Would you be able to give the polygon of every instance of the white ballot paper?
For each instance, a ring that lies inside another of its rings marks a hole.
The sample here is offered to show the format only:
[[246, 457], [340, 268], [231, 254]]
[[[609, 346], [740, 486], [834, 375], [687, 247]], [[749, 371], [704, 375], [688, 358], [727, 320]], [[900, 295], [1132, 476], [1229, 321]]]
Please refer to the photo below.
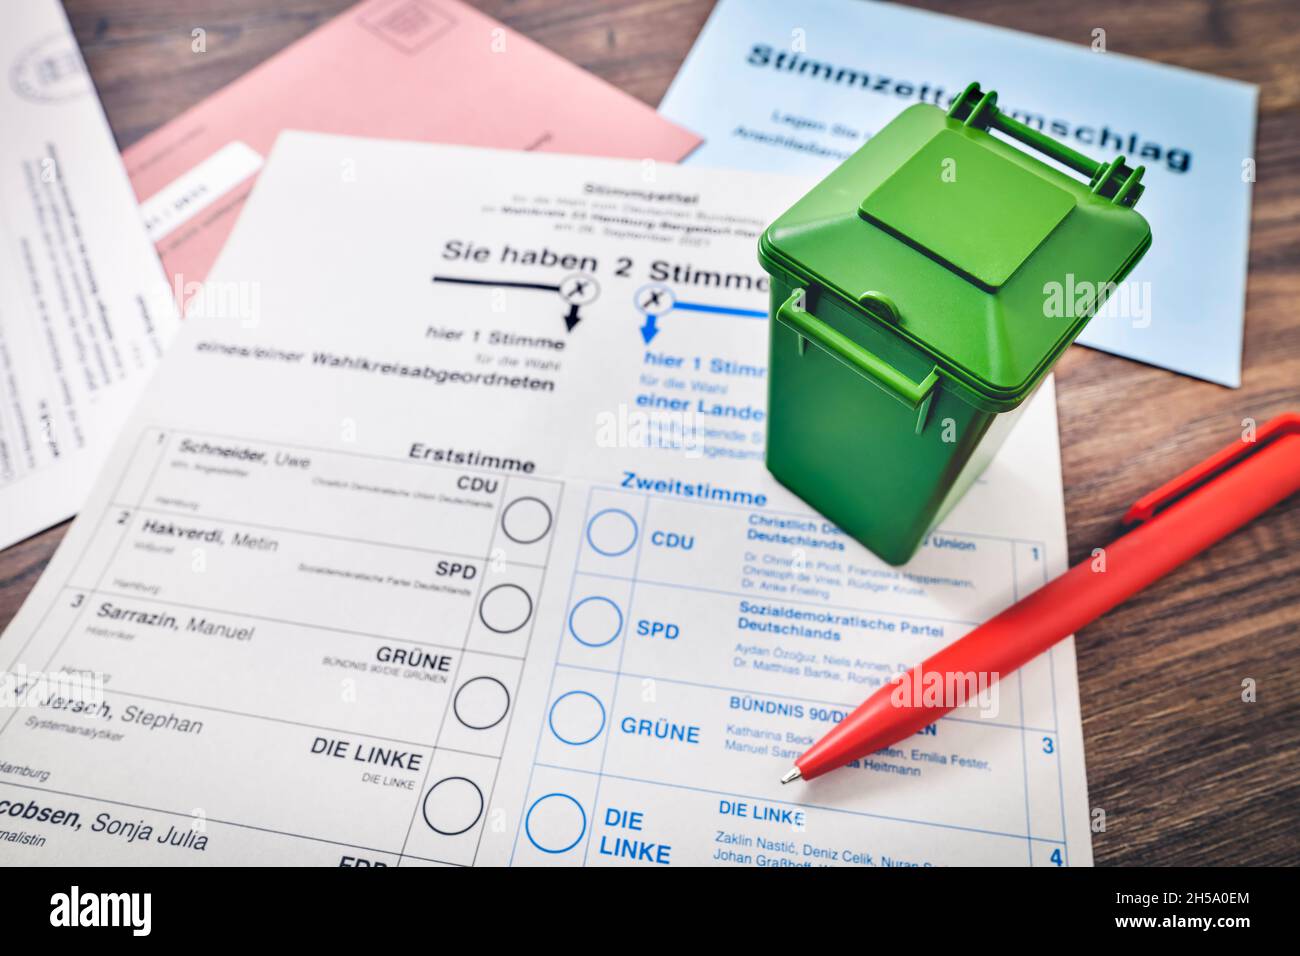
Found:
[[999, 94], [998, 108], [1094, 160], [1108, 162], [1122, 153], [1132, 166], [1145, 165], [1145, 192], [1136, 208], [1152, 223], [1152, 249], [1078, 337], [1079, 343], [1233, 387], [1240, 385], [1257, 89], [1252, 85], [1107, 52], [1106, 22], [1071, 44], [887, 3], [852, 0], [720, 0], [660, 106], [661, 113], [707, 138], [686, 162], [823, 177], [901, 111], [920, 102], [945, 108], [972, 81]]
[[0, 65], [8, 82], [0, 82], [0, 353], [0, 547], [5, 547], [71, 516], [83, 502], [118, 431], [176, 324], [175, 308], [156, 255], [140, 221], [135, 199], [106, 120], [58, 0], [26, 0], [5, 10], [5, 30], [0, 33]]
[[644, 163], [284, 133], [219, 263], [127, 429], [94, 495], [0, 646], [0, 663], [19, 680], [0, 728], [0, 858], [12, 862], [622, 865], [1089, 865], [1091, 856], [1074, 648], [1068, 640], [1003, 682], [993, 694], [893, 748], [808, 784], [778, 784], [796, 756], [878, 686], [1064, 569], [1066, 550], [1053, 390], [1043, 388], [984, 477], [905, 569], [886, 566], [781, 488], [763, 468], [767, 284], [754, 252], [759, 231], [806, 188], [799, 179]]

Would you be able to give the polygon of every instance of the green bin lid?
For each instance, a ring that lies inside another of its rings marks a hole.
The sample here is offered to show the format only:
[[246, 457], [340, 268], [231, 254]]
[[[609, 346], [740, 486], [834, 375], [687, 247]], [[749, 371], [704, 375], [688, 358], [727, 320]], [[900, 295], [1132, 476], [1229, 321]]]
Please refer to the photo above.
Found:
[[[1099, 165], [996, 110], [996, 94], [984, 94], [973, 83], [948, 112], [921, 103], [904, 111], [767, 228], [760, 241], [760, 258], [769, 272], [839, 297], [869, 321], [883, 323], [932, 357], [939, 369], [997, 406], [1012, 408], [1028, 395], [1082, 329], [1106, 294], [1138, 261], [1152, 241], [1148, 223], [1131, 207], [1141, 194], [1141, 169], [1130, 170], [1121, 158]], [[986, 127], [997, 128], [1091, 177], [1087, 183], [995, 137]]]

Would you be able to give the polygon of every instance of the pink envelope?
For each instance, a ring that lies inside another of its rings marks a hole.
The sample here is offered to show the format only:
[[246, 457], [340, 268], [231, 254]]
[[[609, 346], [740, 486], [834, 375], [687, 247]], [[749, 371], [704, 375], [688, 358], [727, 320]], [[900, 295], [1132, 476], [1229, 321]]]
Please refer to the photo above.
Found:
[[129, 148], [123, 157], [152, 238], [182, 304], [210, 270], [277, 135], [287, 129], [521, 149], [675, 161], [693, 149], [701, 139], [662, 118], [649, 107], [457, 0], [368, 0], [348, 10]]

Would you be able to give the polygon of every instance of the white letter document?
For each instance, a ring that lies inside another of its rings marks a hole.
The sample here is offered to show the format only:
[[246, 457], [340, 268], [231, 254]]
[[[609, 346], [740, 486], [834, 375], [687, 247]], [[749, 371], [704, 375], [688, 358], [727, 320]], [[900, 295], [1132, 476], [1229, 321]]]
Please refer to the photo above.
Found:
[[29, 0], [7, 6], [0, 46], [0, 238], [0, 547], [6, 547], [71, 516], [83, 503], [117, 435], [177, 323], [175, 304], [145, 230], [117, 148], [61, 6], [56, 0]]
[[904, 570], [884, 565], [776, 484], [763, 467], [767, 281], [755, 255], [759, 231], [808, 187], [801, 179], [688, 167], [288, 133], [281, 138], [230, 242], [65, 543], [0, 644], [13, 702], [0, 724], [0, 859], [10, 862], [620, 865], [1090, 865], [1091, 856], [1074, 647], [1068, 640], [998, 685], [996, 708], [959, 710], [912, 739], [807, 785], [777, 783], [796, 756], [877, 687], [1064, 569], [1066, 549], [1053, 388], [1043, 388], [986, 474]]

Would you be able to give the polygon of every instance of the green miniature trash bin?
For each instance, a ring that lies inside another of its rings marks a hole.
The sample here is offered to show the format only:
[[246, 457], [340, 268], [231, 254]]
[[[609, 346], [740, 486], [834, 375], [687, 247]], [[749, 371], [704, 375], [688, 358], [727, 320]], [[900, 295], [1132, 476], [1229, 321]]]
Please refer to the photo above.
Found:
[[[771, 301], [767, 466], [778, 480], [887, 562], [902, 565], [988, 464], [1025, 403], [1106, 298], [1151, 245], [1150, 225], [1132, 208], [1142, 193], [1142, 167], [1130, 168], [1122, 156], [1104, 164], [1093, 161], [997, 109], [995, 93], [971, 84], [946, 111], [921, 103], [905, 110], [766, 229], [759, 242], [759, 260], [770, 275]], [[1087, 177], [1086, 182], [992, 134], [994, 130]]]

